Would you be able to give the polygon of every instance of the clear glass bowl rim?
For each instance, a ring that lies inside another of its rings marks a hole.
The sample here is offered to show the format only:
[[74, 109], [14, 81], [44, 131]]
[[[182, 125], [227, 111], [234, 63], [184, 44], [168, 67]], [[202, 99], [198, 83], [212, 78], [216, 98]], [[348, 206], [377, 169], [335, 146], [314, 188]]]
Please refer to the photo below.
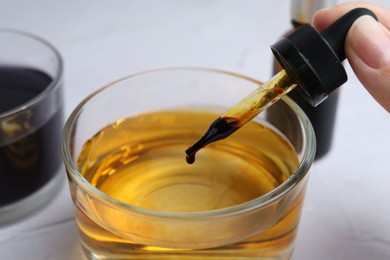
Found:
[[62, 79], [64, 66], [62, 57], [57, 49], [50, 43], [44, 39], [38, 36], [31, 33], [15, 29], [8, 28], [4, 28], [0, 27], [0, 35], [6, 34], [19, 37], [24, 38], [38, 42], [44, 46], [52, 52], [58, 65], [57, 69], [53, 78], [50, 84], [40, 93], [33, 98], [23, 104], [20, 105], [4, 112], [0, 112], [0, 120], [7, 118], [16, 114], [21, 113], [28, 108], [32, 107], [39, 103], [46, 97], [56, 89], [60, 86], [60, 83]]
[[225, 217], [250, 211], [263, 207], [281, 197], [295, 187], [306, 175], [314, 160], [316, 145], [314, 130], [309, 120], [303, 111], [293, 100], [286, 96], [281, 98], [297, 115], [306, 130], [304, 132], [306, 141], [300, 164], [294, 174], [286, 181], [270, 192], [260, 197], [250, 201], [230, 207], [221, 209], [206, 211], [186, 213], [184, 212], [177, 212], [157, 211], [139, 207], [124, 203], [109, 196], [102, 192], [87, 181], [77, 169], [75, 164], [69, 152], [70, 138], [71, 130], [76, 119], [86, 103], [99, 93], [119, 82], [137, 77], [148, 76], [156, 72], [168, 72], [177, 70], [205, 72], [228, 75], [240, 78], [258, 84], [262, 83], [257, 80], [237, 73], [216, 69], [189, 67], [182, 67], [178, 68], [168, 68], [152, 70], [134, 74], [115, 81], [101, 88], [87, 96], [73, 111], [66, 121], [61, 138], [61, 150], [64, 163], [71, 178], [92, 197], [98, 198], [100, 202], [108, 206], [129, 214], [140, 214], [154, 217], [172, 219], [204, 219]]

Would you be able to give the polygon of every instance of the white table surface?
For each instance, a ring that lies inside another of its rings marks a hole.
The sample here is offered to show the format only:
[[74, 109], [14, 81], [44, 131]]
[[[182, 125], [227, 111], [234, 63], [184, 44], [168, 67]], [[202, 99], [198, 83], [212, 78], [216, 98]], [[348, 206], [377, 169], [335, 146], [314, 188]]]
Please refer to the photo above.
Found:
[[[289, 0], [262, 1], [256, 0], [148, 0], [144, 1], [124, 0], [78, 0], [57, 1], [53, 0], [1, 0], [0, 5], [0, 26], [25, 30], [44, 37], [58, 48], [65, 62], [65, 94], [67, 115], [85, 96], [103, 85], [129, 74], [157, 68], [184, 66], [195, 66], [217, 68], [238, 72], [265, 81], [271, 76], [272, 55], [269, 47], [289, 28]], [[332, 152], [327, 156], [313, 165], [293, 260], [363, 260], [390, 259], [390, 115], [376, 103], [358, 81], [347, 64], [349, 80], [342, 88]], [[83, 259], [74, 220], [71, 201], [64, 175], [63, 187], [53, 201], [42, 210], [17, 223], [0, 227], [0, 259], [8, 260], [19, 259], [56, 260]], [[388, 0], [377, 0], [372, 2], [390, 6]]]

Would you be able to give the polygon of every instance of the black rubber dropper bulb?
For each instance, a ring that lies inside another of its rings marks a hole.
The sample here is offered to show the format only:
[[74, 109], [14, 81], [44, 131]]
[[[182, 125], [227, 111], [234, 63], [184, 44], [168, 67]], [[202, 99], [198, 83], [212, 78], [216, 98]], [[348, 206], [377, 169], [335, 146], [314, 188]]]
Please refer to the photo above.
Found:
[[347, 81], [347, 75], [341, 62], [346, 58], [344, 49], [346, 36], [353, 23], [361, 16], [368, 15], [377, 20], [377, 18], [373, 12], [364, 8], [356, 8], [345, 14], [321, 33], [311, 26], [307, 24], [302, 26], [292, 34], [283, 38], [273, 45], [272, 44], [271, 48], [275, 57], [286, 72], [298, 85], [298, 90], [312, 106], [316, 106], [326, 99], [329, 94]]
[[[300, 92], [311, 105], [315, 106], [319, 104], [327, 98], [328, 94], [339, 87], [347, 81], [347, 74], [341, 62], [346, 58], [344, 50], [345, 39], [348, 32], [355, 20], [364, 15], [369, 15], [377, 20], [376, 16], [370, 10], [363, 8], [357, 8], [349, 12], [336, 21], [323, 32], [319, 33], [316, 29], [309, 25], [304, 25], [288, 36], [283, 38], [271, 46], [272, 51], [284, 70], [274, 76], [271, 80], [267, 82], [215, 120], [203, 136], [194, 144], [185, 151], [187, 155], [186, 159], [189, 164], [195, 162], [195, 153], [208, 144], [226, 138], [252, 119], [259, 113], [278, 100], [296, 86]], [[253, 107], [252, 103], [256, 103], [260, 107]], [[260, 96], [256, 101], [256, 95]]]

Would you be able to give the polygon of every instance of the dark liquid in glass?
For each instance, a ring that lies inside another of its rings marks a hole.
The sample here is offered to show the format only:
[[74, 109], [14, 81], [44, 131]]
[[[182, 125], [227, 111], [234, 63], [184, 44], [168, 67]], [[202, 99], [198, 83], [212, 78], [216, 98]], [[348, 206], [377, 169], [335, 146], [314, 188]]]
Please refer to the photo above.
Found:
[[[31, 122], [22, 122], [14, 123], [0, 122], [0, 135], [4, 135], [0, 140], [0, 206], [10, 204], [28, 196], [38, 190], [48, 182], [58, 170], [61, 164], [60, 149], [60, 136], [63, 119], [63, 110], [61, 105], [60, 108], [41, 125], [35, 128], [32, 126], [31, 131], [26, 131], [27, 134], [9, 142], [4, 142], [6, 136], [12, 135], [14, 131], [19, 131], [28, 128], [30, 124], [39, 115], [35, 115], [33, 110], [29, 116]], [[37, 96], [52, 82], [52, 78], [48, 75], [40, 71], [32, 69], [19, 67], [0, 67], [0, 114], [22, 105]], [[53, 109], [49, 107], [46, 108], [43, 102], [43, 107], [39, 110], [43, 111]]]

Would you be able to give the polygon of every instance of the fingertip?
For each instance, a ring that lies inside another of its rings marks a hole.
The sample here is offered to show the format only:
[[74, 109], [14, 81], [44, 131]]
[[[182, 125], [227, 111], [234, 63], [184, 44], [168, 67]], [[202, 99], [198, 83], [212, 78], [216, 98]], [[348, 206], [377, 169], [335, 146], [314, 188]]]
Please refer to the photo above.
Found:
[[312, 20], [312, 24], [318, 31], [322, 31], [328, 27], [331, 23], [332, 21], [329, 20], [329, 14], [331, 13], [331, 9], [330, 8], [326, 8], [320, 10], [315, 13]]
[[346, 40], [346, 50], [351, 49], [355, 52], [360, 59], [367, 65], [372, 68], [377, 69], [385, 67], [390, 66], [390, 32], [374, 19], [370, 16], [365, 15], [357, 19], [353, 25], [348, 33]]
[[390, 113], [390, 35], [389, 31], [370, 16], [363, 16], [356, 20], [348, 33], [346, 40], [346, 47], [345, 49], [348, 60], [355, 74], [359, 80], [377, 102]]

